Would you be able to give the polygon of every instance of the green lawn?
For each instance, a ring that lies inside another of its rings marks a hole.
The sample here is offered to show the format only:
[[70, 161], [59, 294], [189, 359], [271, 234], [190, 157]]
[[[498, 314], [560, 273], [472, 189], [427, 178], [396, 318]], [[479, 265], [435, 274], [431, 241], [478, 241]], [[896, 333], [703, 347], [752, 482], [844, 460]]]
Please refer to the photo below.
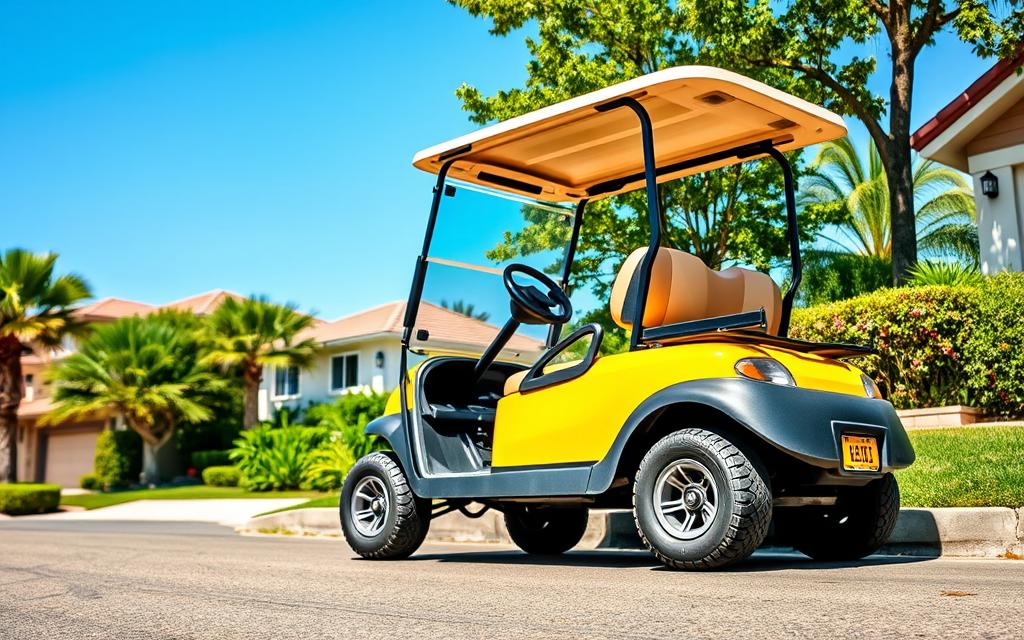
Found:
[[917, 455], [916, 462], [911, 467], [896, 474], [899, 483], [902, 506], [943, 507], [1002, 506], [1015, 508], [1024, 506], [1024, 427], [969, 427], [961, 428], [912, 431], [910, 435]]
[[321, 498], [324, 494], [312, 491], [288, 491], [252, 492], [236, 487], [215, 487], [200, 485], [179, 487], [132, 490], [61, 497], [61, 505], [83, 507], [88, 510], [139, 500], [206, 499], [248, 499], [271, 498]]

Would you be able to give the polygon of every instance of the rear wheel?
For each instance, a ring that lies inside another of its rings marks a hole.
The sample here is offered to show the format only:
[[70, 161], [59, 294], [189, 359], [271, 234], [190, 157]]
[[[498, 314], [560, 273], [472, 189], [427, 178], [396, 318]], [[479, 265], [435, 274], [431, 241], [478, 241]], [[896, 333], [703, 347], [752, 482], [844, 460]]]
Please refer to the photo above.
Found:
[[772, 503], [766, 477], [756, 459], [722, 436], [703, 429], [684, 429], [667, 436], [655, 444], [641, 462], [634, 486], [634, 515], [641, 538], [656, 557], [669, 567], [680, 569], [710, 569], [724, 566], [747, 558], [764, 540], [771, 519]]
[[542, 506], [506, 510], [504, 520], [511, 540], [525, 552], [538, 555], [558, 555], [570, 550], [579, 543], [586, 531], [589, 512], [587, 508], [575, 507], [567, 508]]
[[423, 543], [429, 527], [431, 503], [414, 495], [399, 463], [390, 452], [377, 452], [360, 459], [348, 473], [343, 486], [340, 507], [341, 528], [346, 540], [354, 551], [363, 557], [373, 559], [397, 559], [409, 556]]
[[801, 507], [782, 519], [790, 541], [797, 550], [816, 560], [831, 561], [860, 559], [873, 553], [883, 546], [889, 538], [895, 526], [900, 504], [900, 499], [897, 481], [891, 473], [860, 487], [846, 487], [841, 489], [835, 505], [830, 507]]

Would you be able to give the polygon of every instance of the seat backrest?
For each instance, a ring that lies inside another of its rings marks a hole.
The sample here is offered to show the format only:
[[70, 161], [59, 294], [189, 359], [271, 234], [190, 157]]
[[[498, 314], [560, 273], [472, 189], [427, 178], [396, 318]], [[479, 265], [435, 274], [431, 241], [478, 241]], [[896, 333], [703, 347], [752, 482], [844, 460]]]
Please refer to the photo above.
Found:
[[[735, 267], [720, 271], [710, 269], [696, 256], [676, 249], [661, 247], [658, 252], [653, 265], [643, 321], [645, 328], [764, 309], [768, 322], [767, 333], [777, 334], [781, 317], [781, 296], [779, 288], [769, 275], [757, 271]], [[620, 269], [612, 288], [610, 306], [613, 320], [622, 328], [632, 328], [633, 308], [639, 282], [639, 267], [647, 249], [639, 248], [629, 255]]]

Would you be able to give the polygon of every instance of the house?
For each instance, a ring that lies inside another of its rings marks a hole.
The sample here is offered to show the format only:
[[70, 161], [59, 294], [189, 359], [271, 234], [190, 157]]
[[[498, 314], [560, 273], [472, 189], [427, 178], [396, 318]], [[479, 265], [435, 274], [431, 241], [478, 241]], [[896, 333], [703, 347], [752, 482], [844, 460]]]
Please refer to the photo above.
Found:
[[[40, 426], [37, 421], [52, 408], [51, 392], [45, 377], [45, 370], [53, 363], [66, 357], [75, 350], [75, 341], [69, 338], [61, 349], [55, 352], [42, 351], [24, 355], [21, 361], [23, 373], [23, 399], [18, 410], [18, 479], [25, 481], [51, 482], [63, 486], [77, 487], [81, 476], [92, 471], [95, 446], [98, 435], [106, 428], [116, 428], [119, 419], [109, 414], [97, 415], [91, 419], [64, 423], [50, 426]], [[209, 313], [228, 297], [242, 298], [236, 294], [222, 290], [217, 290], [158, 306], [116, 298], [104, 298], [74, 311], [75, 317], [84, 323], [105, 323], [124, 317], [146, 314], [165, 309], [191, 311], [200, 315]]]
[[913, 134], [911, 144], [922, 156], [972, 174], [977, 207], [982, 272], [988, 274], [1009, 270], [1024, 271], [1024, 74], [1017, 73], [1024, 63], [1024, 50], [1015, 58], [998, 62]]
[[[272, 411], [285, 407], [300, 409], [312, 402], [329, 402], [342, 393], [391, 391], [398, 383], [405, 301], [396, 301], [353, 314], [331, 322], [317, 320], [298, 339], [313, 338], [323, 349], [310, 369], [303, 371], [294, 368], [265, 371], [260, 394], [260, 419], [267, 419]], [[123, 428], [117, 416], [102, 414], [90, 419], [42, 427], [37, 421], [53, 407], [50, 390], [45, 378], [45, 369], [74, 351], [76, 343], [69, 339], [60, 351], [25, 354], [22, 359], [24, 396], [18, 412], [19, 480], [46, 482], [77, 488], [82, 475], [92, 472], [97, 437], [105, 428]], [[480, 352], [497, 333], [498, 327], [428, 303], [422, 303], [417, 326], [430, 330], [432, 346], [436, 349], [455, 352]], [[242, 298], [236, 294], [222, 290], [217, 290], [158, 306], [116, 298], [107, 298], [78, 309], [74, 315], [84, 322], [97, 323], [111, 322], [119, 318], [171, 309], [203, 315], [211, 312], [229, 297]], [[541, 341], [516, 334], [507, 347], [523, 362], [533, 362], [545, 345]], [[411, 356], [410, 367], [420, 360], [420, 356]]]
[[[322, 348], [312, 367], [307, 370], [280, 368], [265, 371], [260, 392], [260, 420], [267, 419], [273, 411], [283, 408], [298, 410], [312, 403], [330, 402], [342, 394], [392, 391], [399, 383], [401, 340], [406, 302], [402, 300], [381, 305], [310, 328], [300, 338], [313, 338]], [[417, 327], [429, 330], [432, 350], [459, 353], [480, 353], [498, 332], [499, 327], [424, 301], [418, 311]], [[543, 341], [516, 334], [506, 348], [515, 354], [513, 359], [526, 363], [534, 362], [544, 347]], [[409, 367], [422, 360], [422, 356], [410, 354]]]

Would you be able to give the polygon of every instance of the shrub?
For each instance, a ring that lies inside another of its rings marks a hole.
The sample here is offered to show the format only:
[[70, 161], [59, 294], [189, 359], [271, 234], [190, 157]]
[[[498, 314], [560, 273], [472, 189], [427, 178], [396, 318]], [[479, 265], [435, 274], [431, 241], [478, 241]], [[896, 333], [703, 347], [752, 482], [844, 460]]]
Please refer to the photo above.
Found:
[[972, 401], [989, 414], [1007, 416], [1024, 416], [1024, 305], [1024, 273], [1003, 273], [985, 279], [979, 289], [981, 293], [978, 299], [977, 320], [971, 328], [963, 353], [964, 366]]
[[880, 355], [853, 360], [882, 386], [886, 387], [895, 406], [905, 408], [965, 404], [977, 407], [990, 415], [1019, 416], [1024, 414], [1024, 335], [1024, 273], [1004, 273], [991, 277], [984, 277], [974, 286], [927, 286], [886, 289], [845, 301], [794, 311], [791, 335], [807, 340], [874, 344]]
[[880, 355], [855, 359], [854, 363], [861, 367], [888, 391], [890, 399], [897, 408], [940, 406], [952, 404], [969, 404], [972, 400], [962, 359], [964, 346], [972, 330], [979, 294], [975, 288], [934, 286], [887, 289], [839, 302], [794, 311], [791, 336], [807, 340], [874, 345]]
[[107, 490], [117, 487], [122, 487], [138, 481], [142, 463], [142, 441], [138, 434], [130, 430], [104, 430], [98, 438], [95, 451], [94, 468], [100, 488]]
[[318, 427], [289, 427], [277, 428], [265, 425], [254, 429], [242, 432], [241, 437], [235, 441], [236, 448], [230, 452], [230, 457], [241, 471], [241, 485], [258, 491], [303, 488], [305, 479], [313, 460], [313, 452], [328, 440], [329, 430]]
[[217, 466], [227, 466], [231, 465], [231, 460], [229, 455], [229, 451], [212, 450], [210, 451], [194, 451], [191, 455], [191, 464], [197, 471], [201, 473], [207, 468]]
[[80, 481], [80, 488], [88, 490], [98, 490], [102, 488], [98, 477], [95, 473], [88, 473], [81, 476]]
[[0, 513], [11, 515], [20, 515], [44, 513], [57, 510], [60, 500], [61, 489], [58, 485], [46, 484], [0, 484]]
[[305, 476], [305, 484], [308, 488], [320, 491], [327, 491], [340, 489], [345, 477], [355, 462], [356, 458], [340, 433], [334, 433], [328, 441], [312, 453], [310, 465]]
[[976, 267], [950, 262], [922, 261], [914, 265], [909, 272], [910, 284], [917, 286], [943, 285], [950, 286], [978, 286], [982, 284], [984, 278]]
[[368, 395], [351, 393], [340, 396], [332, 403], [310, 406], [305, 413], [305, 423], [322, 427], [332, 432], [340, 432], [342, 439], [357, 459], [384, 448], [384, 442], [378, 443], [376, 437], [364, 433], [366, 424], [382, 415], [388, 398], [387, 394], [376, 394]]
[[226, 487], [234, 487], [238, 486], [241, 480], [241, 472], [237, 467], [228, 465], [220, 465], [216, 466], [209, 466], [204, 469], [202, 473], [202, 477], [204, 484], [211, 486]]

